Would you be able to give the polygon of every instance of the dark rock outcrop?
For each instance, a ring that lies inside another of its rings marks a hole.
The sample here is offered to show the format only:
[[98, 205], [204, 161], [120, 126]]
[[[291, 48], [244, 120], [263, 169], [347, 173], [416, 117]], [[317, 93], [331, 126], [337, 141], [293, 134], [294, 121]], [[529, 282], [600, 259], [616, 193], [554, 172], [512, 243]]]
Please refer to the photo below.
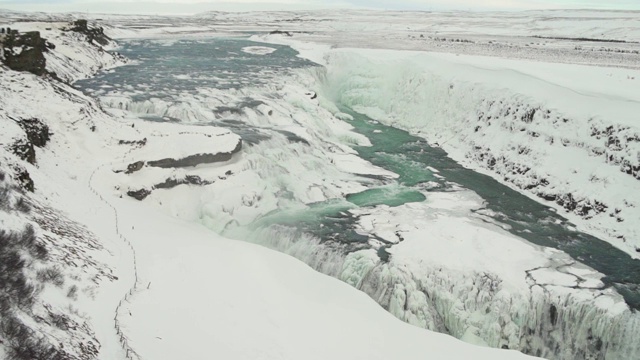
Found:
[[90, 43], [94, 42], [102, 46], [108, 45], [112, 41], [108, 36], [104, 34], [104, 29], [101, 27], [89, 27], [87, 20], [80, 19], [70, 24], [71, 26], [68, 30], [83, 34], [87, 36], [87, 41]]
[[138, 147], [142, 147], [146, 145], [147, 141], [147, 138], [143, 138], [142, 140], [119, 140], [119, 145], [133, 145]]
[[170, 189], [180, 185], [192, 185], [203, 186], [215, 183], [213, 182], [215, 181], [205, 180], [196, 175], [187, 175], [183, 178], [167, 178], [164, 182], [154, 185], [152, 189], [148, 189], [132, 190], [127, 192], [127, 195], [141, 201], [151, 194], [152, 190], [159, 189]]
[[16, 167], [18, 168], [14, 168], [15, 175], [15, 179], [17, 180], [20, 185], [21, 188], [30, 192], [33, 192], [35, 188], [34, 186], [34, 182], [30, 176], [29, 172], [25, 169], [20, 167], [20, 168]]
[[21, 34], [17, 34], [13, 33], [6, 36], [2, 44], [5, 56], [3, 61], [6, 66], [15, 71], [26, 71], [34, 74], [40, 76], [47, 74], [46, 65], [46, 61], [44, 54], [55, 46], [49, 43], [41, 36], [39, 32], [35, 31]]
[[19, 125], [25, 132], [29, 141], [36, 147], [44, 147], [50, 139], [50, 135], [49, 127], [40, 120], [35, 118], [29, 119], [22, 119], [17, 122]]
[[131, 190], [127, 192], [127, 195], [141, 201], [142, 200], [146, 198], [147, 196], [151, 194], [151, 191], [147, 189], [140, 189], [138, 190]]
[[146, 165], [150, 166], [164, 168], [194, 167], [201, 164], [205, 164], [228, 161], [232, 158], [233, 154], [238, 153], [242, 148], [242, 142], [241, 139], [232, 151], [212, 154], [199, 154], [191, 155], [181, 159], [175, 159], [169, 158], [153, 161], [148, 161]]
[[8, 149], [19, 158], [32, 164], [36, 164], [36, 155], [35, 150], [33, 144], [29, 141], [25, 139], [17, 139]]
[[279, 30], [275, 30], [270, 32], [270, 35], [285, 35], [290, 37], [293, 36], [291, 32]]
[[195, 175], [186, 175], [184, 179], [168, 178], [164, 182], [157, 184], [152, 188], [157, 189], [169, 189], [181, 185], [189, 184], [190, 185], [197, 185], [201, 186], [208, 185], [213, 183], [213, 181], [203, 180], [199, 176]]
[[127, 166], [127, 170], [124, 172], [127, 174], [131, 174], [142, 169], [142, 168], [145, 164], [145, 162], [143, 161], [137, 161]]

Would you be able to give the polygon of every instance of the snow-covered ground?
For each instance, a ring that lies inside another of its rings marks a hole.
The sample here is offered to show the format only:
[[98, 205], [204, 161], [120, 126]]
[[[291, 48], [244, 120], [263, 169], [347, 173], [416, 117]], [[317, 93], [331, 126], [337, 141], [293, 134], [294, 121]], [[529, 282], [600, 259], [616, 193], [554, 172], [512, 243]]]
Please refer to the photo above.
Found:
[[[95, 238], [99, 245], [87, 255], [76, 255], [82, 239], [72, 238], [70, 247], [75, 266], [87, 261], [83, 275], [63, 266], [64, 275], [76, 279], [102, 272], [108, 274], [98, 288], [85, 287], [76, 300], [65, 296], [70, 289], [47, 285], [32, 315], [44, 317], [47, 303], [66, 313], [69, 306], [79, 309], [74, 321], [88, 324], [77, 333], [55, 333], [43, 326], [37, 328], [70, 346], [100, 342], [100, 358], [116, 358], [129, 348], [143, 358], [224, 356], [233, 358], [382, 357], [418, 358], [427, 352], [441, 358], [519, 358], [518, 353], [481, 349], [396, 322], [371, 300], [340, 283], [318, 275], [300, 262], [252, 245], [234, 242], [201, 228], [197, 221], [218, 232], [246, 224], [284, 205], [303, 212], [305, 204], [339, 198], [366, 188], [353, 174], [396, 176], [359, 159], [349, 146], [366, 144], [368, 139], [354, 133], [334, 104], [346, 105], [384, 123], [403, 128], [436, 143], [461, 163], [490, 175], [565, 214], [580, 230], [593, 233], [637, 258], [640, 210], [638, 199], [640, 76], [638, 62], [640, 14], [633, 12], [554, 11], [501, 14], [346, 12], [213, 14], [178, 18], [107, 16], [106, 32], [117, 37], [183, 38], [237, 35], [245, 31], [268, 33], [275, 28], [293, 35], [258, 35], [254, 39], [293, 46], [306, 57], [325, 66], [259, 90], [205, 91], [195, 98], [184, 94], [179, 104], [156, 99], [136, 104], [127, 94], [101, 96], [108, 115], [94, 101], [67, 86], [1, 68], [3, 149], [27, 138], [13, 119], [38, 118], [51, 127], [53, 140], [36, 154], [38, 168], [3, 150], [3, 171], [9, 174], [26, 168], [35, 182], [34, 200], [64, 211], [71, 220], [88, 226], [82, 241]], [[314, 239], [293, 239], [289, 234], [255, 233], [250, 240], [285, 251], [369, 294], [395, 316], [413, 324], [450, 333], [469, 342], [524, 349], [566, 359], [601, 355], [618, 360], [637, 356], [638, 317], [611, 288], [602, 290], [601, 274], [570, 259], [565, 253], [527, 244], [476, 212], [483, 204], [471, 191], [429, 194], [425, 203], [349, 211], [358, 218], [359, 231], [390, 242], [391, 262], [380, 262], [374, 249], [343, 254], [326, 249]], [[121, 64], [121, 60], [89, 46], [81, 36], [59, 33], [65, 23], [10, 23], [24, 14], [8, 14], [1, 18], [15, 29], [38, 30], [57, 47], [46, 55], [49, 68], [68, 82], [91, 75], [96, 70]], [[265, 104], [239, 115], [249, 124], [285, 131], [313, 145], [295, 147], [295, 154], [282, 151], [289, 143], [283, 135], [233, 154], [239, 138], [222, 128], [140, 122], [131, 114], [164, 115], [194, 123], [218, 119], [208, 110], [237, 102], [245, 96], [255, 96]], [[228, 152], [232, 158], [192, 168], [148, 166], [150, 161], [183, 159]], [[115, 317], [127, 341], [123, 351], [116, 330], [112, 312], [135, 280], [136, 287]], [[12, 210], [2, 217], [3, 228], [19, 230], [28, 217]], [[273, 50], [268, 45], [242, 48], [249, 55], [269, 56]], [[128, 197], [127, 191], [151, 190], [142, 204]], [[284, 170], [298, 177], [281, 176], [277, 185], [263, 180]], [[60, 20], [60, 16], [40, 15], [40, 20]], [[278, 166], [269, 165], [264, 159], [280, 159]]]
[[[26, 223], [34, 225], [36, 241], [50, 252], [40, 260], [27, 262], [24, 272], [36, 285], [38, 267], [56, 266], [60, 274], [39, 286], [35, 306], [16, 305], [14, 315], [33, 330], [29, 339], [43, 343], [47, 351], [64, 351], [69, 357], [86, 359], [149, 358], [159, 359], [224, 357], [253, 359], [346, 358], [419, 358], [430, 357], [446, 359], [528, 359], [518, 352], [479, 347], [399, 322], [363, 294], [334, 279], [320, 275], [301, 262], [256, 245], [225, 239], [198, 225], [167, 215], [166, 206], [154, 207], [155, 202], [139, 202], [123, 194], [128, 179], [122, 171], [156, 180], [181, 173], [179, 167], [156, 174], [148, 161], [168, 159], [177, 160], [207, 154], [217, 161], [196, 168], [216, 177], [228, 176], [226, 166], [235, 170], [239, 159], [215, 158], [216, 154], [231, 154], [238, 146], [238, 136], [219, 128], [139, 122], [128, 113], [114, 110], [107, 114], [96, 101], [65, 84], [50, 78], [15, 72], [1, 66], [0, 71], [0, 123], [2, 127], [0, 154], [9, 202], [2, 198], [2, 230], [21, 230]], [[56, 33], [57, 26], [14, 22], [11, 26], [22, 31], [45, 28], [42, 33], [57, 46], [47, 57], [48, 69], [69, 81], [92, 75], [96, 70], [120, 64], [120, 58], [109, 56], [80, 36]], [[27, 163], [12, 153], [12, 145], [28, 136], [16, 124], [35, 118], [50, 128], [51, 139], [44, 147], [35, 149], [35, 164]], [[346, 158], [350, 171], [389, 174], [353, 157], [353, 150], [337, 143], [324, 145]], [[321, 108], [317, 108], [331, 123], [316, 125], [332, 136], [348, 139], [349, 127]], [[297, 90], [288, 98], [300, 116], [317, 106]], [[333, 169], [336, 181], [324, 187], [359, 189], [347, 173]], [[0, 355], [5, 355], [27, 344], [5, 334]], [[26, 172], [33, 181], [35, 191], [19, 190], [18, 180], [10, 179]], [[281, 118], [281, 127], [313, 140], [300, 123], [293, 127]], [[222, 195], [239, 198], [230, 182], [218, 181]], [[178, 200], [179, 192], [167, 194], [154, 200]], [[187, 141], [188, 146], [170, 147], [173, 141]], [[23, 197], [32, 208], [27, 212], [19, 203]], [[305, 182], [293, 190], [303, 194]], [[311, 174], [307, 181], [319, 181]], [[31, 359], [45, 356], [32, 353]], [[320, 191], [315, 196], [328, 197]]]

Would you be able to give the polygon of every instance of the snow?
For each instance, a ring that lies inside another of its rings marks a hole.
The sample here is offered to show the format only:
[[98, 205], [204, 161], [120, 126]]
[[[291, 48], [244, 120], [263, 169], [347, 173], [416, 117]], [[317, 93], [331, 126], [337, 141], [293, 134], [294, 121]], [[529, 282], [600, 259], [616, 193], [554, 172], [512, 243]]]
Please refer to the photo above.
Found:
[[[325, 39], [323, 44], [293, 39], [270, 35], [263, 40], [292, 43], [304, 56], [327, 65], [326, 72], [302, 73], [261, 90], [204, 91], [196, 96], [184, 95], [179, 104], [153, 99], [140, 104], [128, 100], [132, 89], [99, 94], [109, 113], [101, 112], [95, 101], [66, 86], [2, 69], [0, 107], [4, 142], [21, 135], [6, 115], [43, 118], [56, 135], [48, 147], [38, 151], [39, 168], [29, 167], [40, 197], [89, 227], [106, 247], [94, 255], [118, 276], [76, 304], [89, 317], [102, 346], [100, 358], [110, 359], [123, 356], [113, 325], [113, 310], [135, 280], [137, 287], [116, 316], [130, 345], [141, 358], [424, 358], [425, 354], [438, 358], [514, 359], [526, 357], [520, 353], [477, 347], [397, 321], [388, 312], [416, 326], [445, 331], [472, 343], [517, 348], [527, 341], [567, 346], [558, 357], [573, 358], [572, 349], [590, 347], [588, 331], [609, 344], [630, 343], [622, 350], [609, 350], [610, 357], [633, 358], [639, 321], [612, 289], [600, 289], [602, 274], [572, 261], [564, 253], [531, 245], [470, 212], [483, 204], [472, 192], [457, 189], [449, 193], [425, 193], [428, 201], [391, 208], [382, 205], [359, 213], [359, 233], [374, 234], [395, 245], [386, 249], [393, 255], [389, 264], [380, 263], [373, 248], [344, 255], [324, 249], [313, 239], [295, 239], [263, 233], [250, 240], [285, 251], [359, 289], [320, 274], [291, 257], [248, 243], [226, 239], [211, 231], [224, 232], [231, 224], [246, 225], [274, 210], [333, 199], [366, 189], [366, 183], [352, 174], [398, 176], [358, 158], [350, 145], [367, 145], [367, 139], [354, 133], [332, 101], [338, 99], [383, 122], [406, 128], [438, 143], [461, 162], [479, 169], [482, 165], [467, 153], [478, 144], [495, 154], [537, 165], [536, 173], [549, 178], [557, 192], [568, 191], [621, 207], [638, 188], [636, 180], [582, 151], [583, 146], [598, 146], [597, 140], [586, 140], [594, 122], [632, 127], [639, 103], [637, 70], [593, 67], [433, 53], [331, 48], [345, 38]], [[295, 154], [280, 150], [290, 143], [281, 135], [244, 150], [228, 162], [189, 169], [143, 169], [131, 175], [114, 172], [135, 161], [232, 150], [239, 138], [221, 127], [192, 125], [217, 119], [210, 110], [250, 94], [265, 103], [262, 108], [244, 112], [242, 119], [255, 126], [291, 132], [312, 145], [291, 146]], [[478, 136], [473, 131], [478, 111], [501, 115], [483, 100], [494, 98], [509, 105], [543, 105], [560, 118], [567, 115], [572, 121], [560, 130], [537, 119], [524, 130], [551, 136], [560, 131], [582, 146], [549, 146], [505, 130], [513, 123], [507, 118]], [[71, 80], [89, 76], [97, 69], [121, 64], [120, 60], [103, 57], [77, 38], [63, 39], [52, 30], [60, 45], [48, 58], [53, 69]], [[616, 245], [633, 254], [636, 211], [626, 205], [623, 226], [603, 215], [592, 219], [571, 218], [580, 228], [599, 233]], [[396, 23], [399, 15], [355, 13], [358, 22], [331, 20], [340, 29], [384, 31], [394, 35], [383, 40], [410, 47]], [[108, 32], [128, 37], [211, 36], [212, 25], [153, 26], [137, 31], [114, 26]], [[205, 187], [182, 185], [170, 190], [157, 189], [142, 203], [125, 196], [126, 190], [192, 174], [216, 181]], [[175, 117], [192, 124], [141, 123], [134, 114]], [[532, 156], [521, 158], [511, 144], [531, 142]], [[607, 35], [638, 39], [634, 32], [621, 32], [611, 20]], [[614, 227], [630, 241], [625, 246], [605, 231]], [[557, 306], [558, 326], [549, 326], [550, 306]], [[546, 338], [518, 336], [538, 327]], [[147, 138], [146, 146], [119, 144], [119, 140], [137, 141]], [[266, 183], [265, 179], [290, 172], [297, 177], [277, 176], [279, 183]], [[573, 25], [573, 34], [589, 35], [587, 28]], [[277, 20], [282, 14], [258, 14], [259, 19]], [[606, 180], [606, 186], [588, 180], [593, 175]], [[306, 95], [312, 87], [320, 96], [314, 101]], [[46, 107], [23, 106], [44, 99]], [[516, 177], [511, 183], [527, 183], [528, 178]], [[409, 14], [414, 26], [422, 17]], [[276, 166], [261, 159], [280, 159]], [[253, 14], [239, 17], [250, 24]], [[60, 293], [47, 293], [53, 303]], [[47, 26], [24, 24], [24, 29]], [[287, 189], [292, 199], [279, 196]], [[578, 339], [575, 344], [565, 345], [571, 337]], [[496, 26], [489, 34], [505, 31]], [[483, 170], [501, 179], [502, 174]], [[379, 249], [384, 243], [371, 239]]]
[[[167, 216], [148, 204], [122, 197], [113, 185], [120, 183], [122, 175], [112, 172], [113, 168], [135, 157], [185, 155], [201, 151], [224, 152], [235, 146], [238, 137], [224, 129], [213, 127], [194, 127], [155, 123], [132, 127], [130, 118], [114, 110], [111, 115], [102, 112], [93, 100], [64, 84], [2, 69], [2, 129], [16, 128], [6, 115], [22, 118], [38, 118], [48, 124], [55, 135], [46, 148], [38, 151], [38, 167], [28, 167], [37, 189], [34, 198], [54, 205], [76, 221], [87, 226], [105, 249], [94, 248], [92, 255], [100, 262], [93, 264], [118, 276], [76, 300], [67, 300], [59, 290], [47, 289], [41, 300], [61, 308], [66, 301], [85, 315], [100, 344], [99, 358], [110, 359], [124, 357], [114, 325], [114, 309], [137, 278], [137, 291], [125, 301], [116, 318], [129, 344], [141, 357], [162, 359], [223, 357], [255, 359], [350, 357], [355, 358], [422, 358], [426, 352], [442, 358], [460, 358], [523, 359], [528, 357], [516, 352], [480, 348], [462, 343], [449, 336], [433, 333], [399, 322], [367, 297], [341, 282], [319, 274], [297, 260], [256, 245], [225, 239], [198, 225]], [[90, 69], [106, 65], [95, 59], [68, 73], [75, 77], [90, 76]], [[184, 137], [184, 142], [172, 147], [160, 145], [157, 139]], [[119, 144], [120, 140], [132, 141], [147, 138], [149, 143], [139, 149], [133, 144]], [[86, 61], [83, 51], [62, 66]], [[47, 106], [25, 106], [36, 99], [46, 102]], [[19, 129], [4, 134], [20, 135]]]
[[369, 175], [382, 176], [390, 178], [397, 178], [398, 175], [379, 167], [373, 165], [354, 154], [335, 154], [332, 160], [338, 169], [345, 172], [356, 174]]
[[[499, 351], [463, 344], [448, 336], [427, 332], [396, 320], [365, 295], [334, 279], [321, 275], [293, 258], [255, 245], [221, 238], [204, 228], [169, 217], [143, 204], [128, 200], [117, 204], [126, 237], [131, 238], [138, 254], [141, 288], [131, 299], [121, 321], [131, 344], [141, 358], [170, 359], [181, 357], [196, 359], [219, 357], [239, 359], [300, 359], [325, 359], [329, 357], [380, 359], [392, 357], [405, 359], [422, 358], [426, 352], [437, 358], [511, 359], [527, 357], [514, 352]], [[107, 179], [110, 175], [104, 172], [100, 179]]]
[[258, 46], [252, 46], [250, 47], [246, 47], [242, 49], [242, 51], [250, 54], [259, 55], [268, 55], [272, 53], [278, 49], [268, 47]]

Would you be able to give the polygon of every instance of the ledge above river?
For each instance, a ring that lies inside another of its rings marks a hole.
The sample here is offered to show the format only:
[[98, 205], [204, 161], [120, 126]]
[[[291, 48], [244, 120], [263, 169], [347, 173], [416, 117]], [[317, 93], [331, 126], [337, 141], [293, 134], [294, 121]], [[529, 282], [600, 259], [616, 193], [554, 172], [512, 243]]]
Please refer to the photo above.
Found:
[[120, 140], [120, 145], [131, 146], [132, 157], [127, 160], [126, 170], [115, 170], [118, 172], [123, 171], [130, 174], [139, 170], [145, 166], [165, 168], [182, 168], [227, 161], [231, 159], [233, 155], [241, 151], [242, 147], [242, 141], [240, 137], [226, 129], [214, 127], [190, 126], [177, 126], [172, 124], [136, 123], [139, 127], [148, 127], [150, 131], [148, 136], [143, 139], [126, 139]]

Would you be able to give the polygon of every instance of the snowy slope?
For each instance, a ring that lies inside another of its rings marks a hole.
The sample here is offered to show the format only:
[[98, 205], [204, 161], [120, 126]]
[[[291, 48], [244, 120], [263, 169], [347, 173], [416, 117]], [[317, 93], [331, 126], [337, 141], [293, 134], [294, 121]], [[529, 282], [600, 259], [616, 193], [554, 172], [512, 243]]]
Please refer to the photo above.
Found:
[[[27, 328], [21, 335], [9, 334], [7, 322], [12, 317], [3, 313], [3, 349], [8, 356], [20, 356], [30, 358], [44, 358], [55, 356], [79, 359], [95, 358], [102, 353], [107, 359], [119, 356], [120, 350], [112, 330], [112, 310], [123, 291], [118, 280], [127, 270], [119, 265], [118, 256], [123, 254], [111, 231], [98, 221], [88, 222], [86, 216], [96, 219], [108, 214], [104, 208], [87, 206], [93, 199], [86, 185], [83, 169], [89, 169], [95, 160], [84, 150], [99, 149], [101, 145], [86, 143], [83, 139], [90, 129], [108, 118], [98, 108], [95, 102], [61, 83], [30, 74], [11, 71], [3, 66], [0, 70], [0, 123], [3, 130], [0, 153], [0, 166], [7, 179], [19, 177], [22, 189], [11, 187], [14, 194], [21, 194], [31, 210], [23, 213], [2, 209], [2, 230], [21, 230], [13, 226], [33, 226], [37, 242], [47, 252], [43, 259], [33, 263], [27, 256], [24, 270], [35, 288], [33, 304], [16, 310], [20, 320]], [[29, 163], [13, 155], [12, 146], [17, 138], [31, 145], [31, 139], [16, 124], [34, 120], [47, 126], [52, 137], [48, 143], [35, 148], [34, 164]], [[89, 54], [98, 51], [78, 41], [73, 45]], [[64, 57], [69, 64], [81, 65], [75, 58]], [[91, 67], [98, 69], [101, 63], [83, 64], [84, 69]], [[29, 192], [26, 185], [33, 180], [34, 193]], [[91, 76], [90, 71], [81, 76]]]
[[[512, 351], [501, 351], [464, 344], [448, 336], [433, 333], [399, 322], [365, 295], [343, 283], [320, 274], [295, 259], [255, 245], [221, 238], [203, 227], [178, 220], [133, 199], [121, 201], [112, 193], [112, 201], [117, 201], [121, 228], [137, 250], [141, 289], [131, 297], [120, 321], [132, 347], [141, 358], [166, 359], [184, 358], [195, 359], [223, 358], [244, 359], [315, 359], [338, 358], [361, 359], [420, 359], [426, 357], [440, 359], [523, 359], [528, 357]], [[104, 171], [98, 178], [107, 187], [110, 174]]]

